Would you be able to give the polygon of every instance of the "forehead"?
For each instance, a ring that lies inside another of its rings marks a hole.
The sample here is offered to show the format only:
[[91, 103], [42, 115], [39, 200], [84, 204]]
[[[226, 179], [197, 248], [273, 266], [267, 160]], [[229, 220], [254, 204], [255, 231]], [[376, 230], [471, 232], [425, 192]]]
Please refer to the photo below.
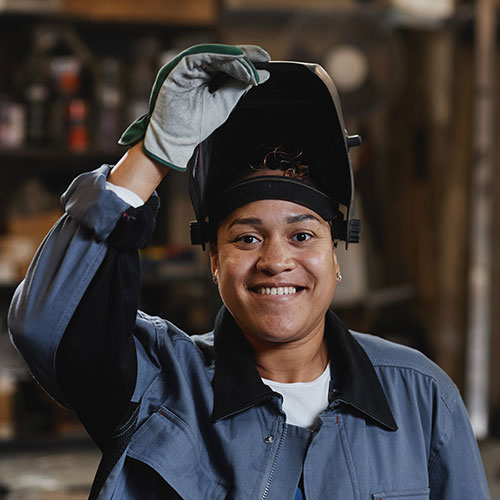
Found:
[[318, 214], [312, 210], [302, 205], [293, 202], [282, 200], [268, 199], [270, 200], [259, 200], [244, 205], [236, 209], [223, 220], [220, 226], [229, 229], [235, 225], [248, 224], [264, 225], [265, 224], [290, 224], [300, 222], [308, 222], [329, 228], [329, 224]]

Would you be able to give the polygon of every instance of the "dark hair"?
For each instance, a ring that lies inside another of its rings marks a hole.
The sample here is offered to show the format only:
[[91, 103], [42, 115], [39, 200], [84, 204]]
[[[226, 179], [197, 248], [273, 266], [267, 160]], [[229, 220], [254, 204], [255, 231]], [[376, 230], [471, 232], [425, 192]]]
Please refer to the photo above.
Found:
[[264, 155], [262, 162], [256, 167], [250, 164], [250, 168], [254, 171], [264, 170], [265, 169], [282, 171], [284, 176], [302, 180], [309, 179], [309, 166], [300, 163], [301, 151], [293, 156], [291, 155], [280, 147], [276, 147]]
[[252, 155], [247, 153], [242, 155], [245, 159], [244, 163], [240, 163], [240, 158], [229, 158], [225, 160], [226, 165], [222, 166], [219, 170], [218, 174], [211, 179], [209, 191], [214, 195], [243, 180], [259, 170], [275, 170], [279, 172], [283, 172], [284, 176], [306, 181], [314, 185], [319, 189], [325, 185], [326, 179], [323, 173], [323, 169], [308, 160], [302, 150], [292, 150], [284, 146], [281, 145], [277, 146], [259, 146], [255, 148]]

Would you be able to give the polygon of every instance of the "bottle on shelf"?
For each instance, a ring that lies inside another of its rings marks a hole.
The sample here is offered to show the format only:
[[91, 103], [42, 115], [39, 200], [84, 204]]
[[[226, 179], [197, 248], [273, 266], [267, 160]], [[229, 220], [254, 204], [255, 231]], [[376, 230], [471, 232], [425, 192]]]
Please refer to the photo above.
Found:
[[6, 94], [0, 93], [0, 149], [14, 149], [22, 147], [25, 141], [25, 108], [22, 103], [14, 99], [10, 96]]
[[89, 147], [89, 104], [82, 90], [82, 84], [81, 77], [82, 65], [77, 56], [55, 56], [51, 61], [51, 71], [56, 85], [57, 93], [53, 109], [52, 129], [53, 143], [60, 147], [75, 152], [85, 152]]
[[47, 125], [50, 119], [50, 113], [52, 93], [52, 88], [48, 63], [47, 58], [34, 53], [27, 60], [25, 64], [25, 85], [24, 89], [25, 111], [26, 118], [25, 123], [25, 136], [27, 146], [36, 147], [44, 147], [48, 146], [50, 142], [50, 138]]
[[160, 48], [160, 42], [158, 38], [154, 36], [146, 36], [135, 41], [131, 50], [131, 57], [129, 77], [127, 93], [127, 103], [126, 118], [129, 123], [148, 112], [150, 92], [158, 69], [158, 65]]
[[118, 58], [108, 57], [99, 62], [99, 77], [96, 87], [97, 106], [96, 107], [96, 121], [94, 127], [96, 131], [95, 140], [96, 147], [100, 150], [105, 151], [111, 151], [118, 148], [118, 139], [123, 131], [122, 108], [123, 103], [122, 86], [122, 69], [120, 60]]

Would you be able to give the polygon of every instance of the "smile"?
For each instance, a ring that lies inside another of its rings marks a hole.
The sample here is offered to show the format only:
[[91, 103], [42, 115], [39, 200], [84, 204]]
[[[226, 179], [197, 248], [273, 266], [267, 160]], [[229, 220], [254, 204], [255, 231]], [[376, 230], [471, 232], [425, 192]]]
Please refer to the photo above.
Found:
[[297, 291], [296, 287], [291, 286], [287, 286], [285, 287], [262, 287], [257, 289], [257, 292], [262, 295], [292, 295], [296, 293], [297, 293]]

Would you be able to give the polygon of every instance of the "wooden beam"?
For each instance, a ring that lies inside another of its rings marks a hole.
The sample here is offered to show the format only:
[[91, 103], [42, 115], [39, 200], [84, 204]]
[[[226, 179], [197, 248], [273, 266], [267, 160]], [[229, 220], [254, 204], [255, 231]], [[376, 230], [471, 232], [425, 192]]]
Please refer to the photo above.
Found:
[[478, 438], [484, 438], [488, 435], [489, 415], [489, 379], [492, 299], [492, 252], [493, 186], [495, 138], [494, 126], [495, 94], [495, 85], [496, 17], [497, 13], [495, 0], [477, 0], [476, 5], [475, 32], [475, 75], [474, 104], [475, 108], [472, 164], [470, 190], [470, 238], [468, 284], [469, 290], [467, 328], [468, 337], [466, 365], [466, 401], [475, 433]]
[[218, 19], [218, 7], [217, 0], [144, 0], [140, 1], [134, 0], [64, 0], [63, 7], [66, 14], [76, 15], [95, 20], [108, 21], [163, 22], [171, 24], [203, 25], [216, 23]]

